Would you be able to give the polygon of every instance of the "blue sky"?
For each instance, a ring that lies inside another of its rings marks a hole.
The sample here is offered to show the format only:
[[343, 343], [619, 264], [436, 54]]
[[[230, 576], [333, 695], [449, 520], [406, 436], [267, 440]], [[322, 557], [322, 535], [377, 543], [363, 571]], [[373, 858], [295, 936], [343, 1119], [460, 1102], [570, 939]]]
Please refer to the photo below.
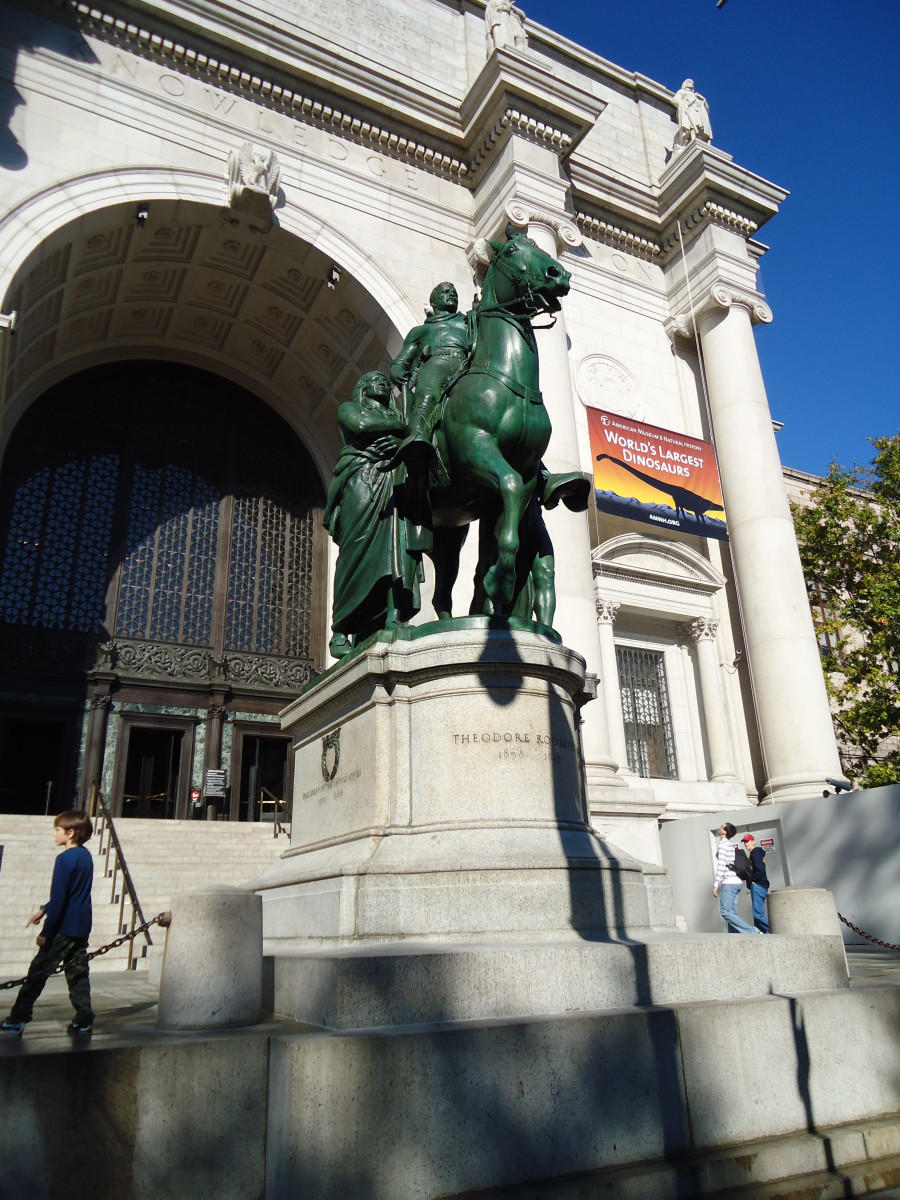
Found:
[[730, 0], [719, 10], [713, 0], [518, 0], [528, 16], [624, 67], [647, 75], [674, 90], [689, 76], [709, 102], [714, 144], [745, 167], [791, 191], [779, 214], [757, 234], [771, 249], [762, 260], [760, 282], [775, 315], [772, 325], [757, 328], [757, 342], [773, 417], [785, 423], [778, 439], [784, 465], [822, 475], [833, 458], [846, 465], [871, 459], [867, 438], [900, 429], [900, 392], [896, 359], [900, 348], [900, 252], [896, 216], [900, 206], [900, 0]]

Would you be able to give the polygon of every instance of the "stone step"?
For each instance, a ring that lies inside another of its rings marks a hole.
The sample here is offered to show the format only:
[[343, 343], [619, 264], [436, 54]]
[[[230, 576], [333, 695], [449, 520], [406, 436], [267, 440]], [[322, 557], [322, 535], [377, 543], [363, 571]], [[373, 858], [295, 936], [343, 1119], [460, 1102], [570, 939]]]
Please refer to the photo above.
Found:
[[[288, 848], [289, 840], [283, 835], [275, 839], [271, 822], [248, 823], [161, 821], [124, 818], [114, 823], [146, 919], [169, 908], [172, 895], [199, 887], [243, 884], [260, 874]], [[37, 928], [25, 925], [28, 919], [48, 897], [53, 864], [59, 851], [52, 841], [53, 818], [1, 814], [0, 823], [0, 981], [24, 975], [36, 950]], [[105, 834], [102, 854], [95, 836], [86, 845], [94, 852], [93, 927], [91, 950], [118, 938], [118, 905], [124, 884], [119, 871], [113, 877]], [[128, 955], [127, 945], [92, 960], [92, 970], [121, 969]], [[164, 940], [163, 932], [157, 929], [150, 955], [159, 953]], [[130, 921], [130, 906], [126, 899], [123, 921]]]

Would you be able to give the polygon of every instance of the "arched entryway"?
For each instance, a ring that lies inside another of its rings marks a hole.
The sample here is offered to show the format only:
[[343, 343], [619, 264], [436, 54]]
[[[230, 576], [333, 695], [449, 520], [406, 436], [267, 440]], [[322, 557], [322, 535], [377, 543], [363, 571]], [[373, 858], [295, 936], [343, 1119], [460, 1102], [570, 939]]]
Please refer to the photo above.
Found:
[[[324, 662], [325, 555], [321, 528], [322, 482], [305, 448], [283, 420], [253, 394], [211, 373], [181, 364], [149, 360], [106, 364], [74, 375], [46, 392], [21, 419], [8, 445], [0, 489], [0, 638], [5, 666], [0, 684], [0, 777], [13, 783], [0, 792], [0, 811], [56, 811], [76, 801], [96, 779], [120, 813], [169, 817], [191, 816], [191, 791], [204, 789], [207, 771], [244, 757], [242, 739], [272, 733], [271, 717]], [[221, 815], [253, 817], [254, 806], [239, 769], [216, 804]]]

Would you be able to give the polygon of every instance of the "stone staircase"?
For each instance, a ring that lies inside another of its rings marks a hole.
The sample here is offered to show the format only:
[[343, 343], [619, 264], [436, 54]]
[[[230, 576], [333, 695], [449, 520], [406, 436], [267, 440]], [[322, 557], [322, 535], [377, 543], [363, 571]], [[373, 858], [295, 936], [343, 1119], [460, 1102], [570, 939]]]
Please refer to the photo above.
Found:
[[[117, 818], [116, 829], [146, 920], [169, 908], [172, 894], [214, 884], [239, 885], [255, 878], [289, 847], [287, 836], [273, 837], [272, 823], [190, 822]], [[0, 815], [0, 982], [24, 975], [33, 956], [39, 927], [25, 927], [28, 919], [48, 897], [54, 860], [59, 851], [52, 841], [52, 817]], [[85, 845], [95, 853], [93, 897], [93, 930], [89, 946], [93, 950], [114, 940], [118, 935], [119, 904], [111, 902], [113, 879], [105, 877], [105, 855], [97, 856], [99, 845], [96, 835]], [[91, 961], [91, 971], [124, 970], [128, 957], [127, 944]], [[157, 927], [150, 931], [154, 944], [143, 957], [144, 937], [136, 939], [139, 969], [148, 967], [148, 956], [161, 953], [165, 932]], [[130, 906], [126, 898], [123, 920], [130, 920]], [[122, 888], [121, 874], [116, 881], [116, 895]]]

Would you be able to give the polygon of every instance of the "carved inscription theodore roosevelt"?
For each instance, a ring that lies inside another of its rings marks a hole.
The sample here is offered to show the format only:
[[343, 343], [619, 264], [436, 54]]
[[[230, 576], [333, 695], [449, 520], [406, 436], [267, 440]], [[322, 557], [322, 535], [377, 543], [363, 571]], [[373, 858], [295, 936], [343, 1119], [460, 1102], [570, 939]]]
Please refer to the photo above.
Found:
[[559, 750], [574, 752], [576, 748], [574, 739], [568, 737], [549, 733], [541, 733], [514, 731], [476, 731], [452, 733], [450, 737], [453, 745], [459, 747], [490, 746], [496, 750], [499, 758], [529, 758], [529, 750], [534, 749], [541, 755], [554, 761], [560, 761]]

